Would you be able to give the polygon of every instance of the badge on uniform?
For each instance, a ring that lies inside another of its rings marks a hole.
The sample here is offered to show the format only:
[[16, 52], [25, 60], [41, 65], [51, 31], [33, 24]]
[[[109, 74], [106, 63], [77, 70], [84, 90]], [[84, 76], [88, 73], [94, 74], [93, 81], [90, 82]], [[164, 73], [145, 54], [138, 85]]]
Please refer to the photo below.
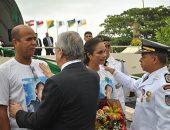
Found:
[[152, 93], [149, 91], [147, 91], [146, 94], [147, 98], [146, 96], [146, 101], [149, 102], [150, 102], [151, 97]]
[[166, 82], [169, 83], [170, 83], [170, 73], [169, 75], [168, 73], [164, 75], [165, 79]]
[[165, 95], [165, 102], [169, 107], [170, 105], [170, 95]]

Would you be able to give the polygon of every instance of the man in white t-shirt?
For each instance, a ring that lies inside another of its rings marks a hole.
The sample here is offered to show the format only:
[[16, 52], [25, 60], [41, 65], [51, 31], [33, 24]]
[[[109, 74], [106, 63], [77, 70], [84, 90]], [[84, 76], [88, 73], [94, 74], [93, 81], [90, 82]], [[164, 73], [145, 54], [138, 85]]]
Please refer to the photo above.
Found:
[[15, 58], [13, 58], [1, 65], [0, 66], [0, 84], [1, 82], [0, 89], [0, 130], [26, 130], [28, 129], [19, 128], [17, 124], [15, 119], [8, 116], [8, 112], [7, 108], [10, 100], [13, 100], [19, 102], [22, 106], [25, 111], [29, 111], [28, 110], [27, 108], [30, 103], [30, 102], [36, 98], [35, 92], [35, 87], [37, 82], [45, 82], [46, 78], [43, 73], [39, 66], [39, 63], [44, 63], [43, 61], [32, 59], [32, 57], [34, 53], [36, 45], [36, 38], [35, 33], [31, 27], [24, 25], [19, 25], [15, 27], [14, 27], [11, 33], [12, 38], [12, 42], [16, 51]]

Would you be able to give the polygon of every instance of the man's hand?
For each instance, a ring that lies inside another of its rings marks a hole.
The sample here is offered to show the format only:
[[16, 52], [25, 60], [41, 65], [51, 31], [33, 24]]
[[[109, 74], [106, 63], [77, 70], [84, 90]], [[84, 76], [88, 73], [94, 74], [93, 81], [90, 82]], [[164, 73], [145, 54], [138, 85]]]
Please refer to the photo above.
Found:
[[51, 71], [49, 67], [42, 63], [39, 63], [39, 66], [42, 70], [45, 76], [48, 78], [52, 77], [54, 75]]
[[108, 71], [112, 74], [114, 74], [115, 70], [115, 69], [105, 66], [104, 67], [106, 71]]
[[20, 104], [14, 101], [10, 101], [9, 110], [10, 116], [14, 118], [16, 118], [16, 113], [20, 110], [22, 110], [22, 108]]

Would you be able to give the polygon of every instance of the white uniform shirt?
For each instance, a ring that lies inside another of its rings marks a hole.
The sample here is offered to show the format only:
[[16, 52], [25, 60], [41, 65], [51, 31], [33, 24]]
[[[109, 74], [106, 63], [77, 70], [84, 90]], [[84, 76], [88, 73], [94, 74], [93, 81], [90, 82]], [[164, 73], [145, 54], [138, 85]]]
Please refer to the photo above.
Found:
[[[35, 93], [35, 89], [36, 83], [41, 82], [39, 81], [45, 82], [46, 78], [43, 73], [39, 66], [39, 63], [43, 63], [42, 62], [46, 64], [45, 62], [38, 60], [34, 60], [33, 58], [31, 65], [25, 65], [20, 63], [15, 60], [15, 58], [13, 58], [1, 65], [0, 66], [0, 105], [4, 105], [8, 106], [10, 100], [13, 100], [21, 104], [22, 107], [24, 111], [27, 111], [29, 109], [27, 108], [31, 100], [35, 98], [36, 97]], [[11, 129], [12, 130], [28, 130], [23, 128], [18, 128], [18, 126], [15, 119], [10, 117], [9, 118]], [[30, 66], [34, 67], [34, 70], [37, 76], [37, 79], [35, 79], [35, 75], [33, 75], [33, 73], [30, 67]]]
[[[167, 67], [164, 67], [150, 74], [145, 74], [141, 79], [135, 80], [122, 73], [118, 71], [117, 70], [114, 74], [115, 78], [118, 82], [120, 82], [125, 86], [130, 88], [136, 91], [137, 95], [137, 100], [133, 121], [130, 130], [170, 130], [170, 85], [169, 80], [170, 82], [170, 76]], [[169, 81], [166, 81], [166, 74], [168, 74]], [[169, 89], [165, 89], [165, 86], [169, 86]], [[149, 75], [148, 79], [145, 78]], [[145, 81], [143, 80], [146, 79]]]

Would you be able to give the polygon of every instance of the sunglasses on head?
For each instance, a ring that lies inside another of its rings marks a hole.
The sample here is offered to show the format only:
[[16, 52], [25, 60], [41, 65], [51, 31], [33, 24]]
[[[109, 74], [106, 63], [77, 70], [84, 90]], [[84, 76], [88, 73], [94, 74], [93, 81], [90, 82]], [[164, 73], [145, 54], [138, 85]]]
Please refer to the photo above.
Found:
[[35, 68], [32, 66], [30, 66], [30, 68], [34, 77], [34, 80], [37, 80], [38, 78], [38, 76], [36, 72], [35, 73]]

